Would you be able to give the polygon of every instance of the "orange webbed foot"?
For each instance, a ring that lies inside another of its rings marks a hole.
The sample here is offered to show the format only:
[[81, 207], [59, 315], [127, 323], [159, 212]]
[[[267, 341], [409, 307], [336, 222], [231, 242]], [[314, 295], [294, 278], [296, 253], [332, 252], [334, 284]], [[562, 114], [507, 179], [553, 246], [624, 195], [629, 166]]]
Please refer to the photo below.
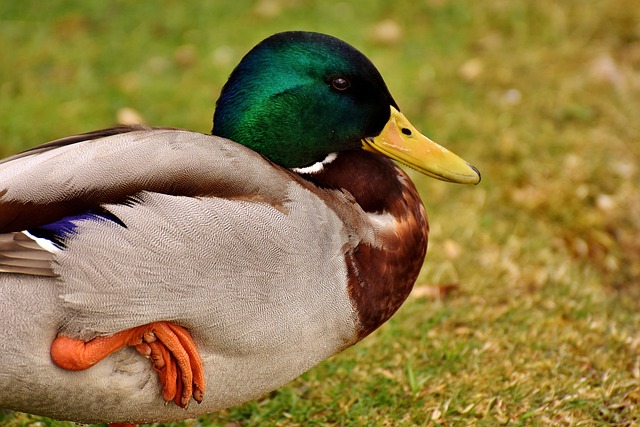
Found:
[[158, 373], [162, 386], [162, 397], [167, 402], [173, 401], [181, 407], [186, 408], [192, 396], [199, 404], [203, 399], [206, 386], [202, 362], [193, 339], [187, 330], [177, 325], [167, 322], [155, 322], [119, 332], [111, 336], [95, 338], [87, 342], [64, 336], [57, 336], [52, 345], [50, 351], [52, 359], [59, 367], [70, 370], [81, 370], [88, 369], [110, 354], [126, 346], [135, 346], [138, 352], [151, 360], [154, 370]]

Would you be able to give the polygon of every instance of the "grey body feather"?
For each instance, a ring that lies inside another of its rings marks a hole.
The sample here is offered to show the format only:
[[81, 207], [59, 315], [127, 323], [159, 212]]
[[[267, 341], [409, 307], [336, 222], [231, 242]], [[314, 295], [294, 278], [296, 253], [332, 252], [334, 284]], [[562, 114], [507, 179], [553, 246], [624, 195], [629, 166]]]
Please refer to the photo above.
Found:
[[[371, 226], [364, 211], [341, 209], [348, 196], [339, 191], [311, 190], [309, 184], [244, 147], [219, 138], [178, 130], [146, 130], [125, 133], [26, 153], [0, 163], [0, 207], [26, 204], [19, 217], [58, 201], [92, 200], [125, 223], [126, 227], [110, 220], [81, 220], [61, 251], [46, 251], [17, 229], [0, 236], [0, 304], [0, 407], [83, 422], [124, 421], [159, 421], [191, 417], [258, 397], [282, 385], [356, 341], [357, 318], [347, 290], [345, 255], [360, 243], [354, 236], [372, 236]], [[130, 349], [120, 350], [86, 371], [70, 372], [53, 365], [48, 350], [57, 333], [88, 339], [159, 320], [174, 321], [190, 330], [203, 359], [208, 388], [203, 402], [184, 409], [162, 403], [159, 381], [149, 362]], [[124, 191], [135, 197], [124, 204], [117, 201]]]

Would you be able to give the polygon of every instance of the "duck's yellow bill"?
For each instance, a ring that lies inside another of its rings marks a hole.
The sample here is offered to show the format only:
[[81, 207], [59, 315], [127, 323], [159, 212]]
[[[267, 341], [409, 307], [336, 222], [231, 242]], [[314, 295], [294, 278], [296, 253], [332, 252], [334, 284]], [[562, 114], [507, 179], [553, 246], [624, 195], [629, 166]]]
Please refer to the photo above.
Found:
[[431, 177], [450, 182], [469, 184], [476, 184], [480, 182], [481, 178], [479, 171], [457, 155], [432, 141], [417, 131], [404, 115], [395, 108], [391, 106], [391, 117], [379, 135], [373, 138], [367, 138], [362, 141], [364, 149], [382, 154]]

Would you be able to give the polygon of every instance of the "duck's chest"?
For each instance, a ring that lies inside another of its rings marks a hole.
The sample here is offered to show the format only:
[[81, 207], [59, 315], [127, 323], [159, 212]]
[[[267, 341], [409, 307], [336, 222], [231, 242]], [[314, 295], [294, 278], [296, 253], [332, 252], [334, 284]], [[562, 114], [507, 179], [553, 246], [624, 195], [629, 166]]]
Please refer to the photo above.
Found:
[[427, 216], [416, 189], [406, 174], [398, 168], [389, 160], [380, 156], [360, 151], [342, 153], [321, 171], [314, 174], [309, 180], [322, 187], [340, 189], [352, 198], [350, 207], [336, 206], [335, 210], [357, 239], [357, 243], [343, 255], [347, 273], [347, 291], [357, 317], [357, 340], [362, 339], [383, 324], [398, 310], [409, 294], [419, 274], [427, 250], [428, 228]]

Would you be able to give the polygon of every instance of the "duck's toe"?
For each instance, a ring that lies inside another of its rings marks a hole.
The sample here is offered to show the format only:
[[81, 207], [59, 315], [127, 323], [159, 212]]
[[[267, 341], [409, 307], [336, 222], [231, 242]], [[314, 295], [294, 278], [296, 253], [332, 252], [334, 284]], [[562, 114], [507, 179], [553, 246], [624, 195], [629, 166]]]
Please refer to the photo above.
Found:
[[[175, 360], [165, 345], [160, 340], [136, 346], [138, 350], [145, 347], [149, 347], [149, 359], [152, 361], [154, 370], [157, 372], [162, 385], [162, 396], [166, 403], [175, 399], [177, 394], [177, 369]], [[180, 399], [175, 403], [180, 405]]]
[[167, 322], [156, 322], [148, 335], [143, 338], [150, 349], [150, 357], [163, 385], [163, 398], [167, 401], [173, 400], [179, 406], [186, 407], [192, 396], [198, 403], [202, 401], [206, 387], [202, 362], [192, 337], [187, 330], [177, 325]]

